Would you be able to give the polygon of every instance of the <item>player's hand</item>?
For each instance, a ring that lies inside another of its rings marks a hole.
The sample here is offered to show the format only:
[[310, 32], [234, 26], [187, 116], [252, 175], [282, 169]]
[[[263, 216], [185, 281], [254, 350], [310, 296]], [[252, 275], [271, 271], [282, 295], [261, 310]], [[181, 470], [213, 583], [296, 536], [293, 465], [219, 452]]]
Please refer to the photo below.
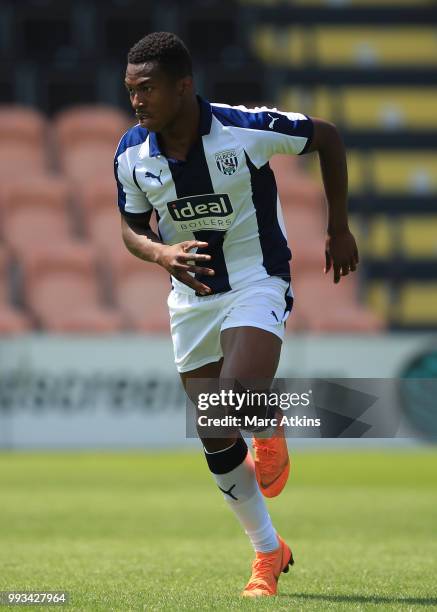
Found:
[[186, 285], [192, 288], [199, 294], [206, 295], [211, 293], [211, 289], [190, 275], [189, 272], [196, 274], [213, 276], [215, 273], [213, 269], [196, 265], [198, 263], [209, 261], [212, 257], [207, 254], [190, 253], [191, 250], [197, 248], [204, 248], [208, 246], [208, 243], [194, 240], [190, 241], [186, 241], [172, 245], [166, 245], [162, 249], [159, 257], [157, 263], [163, 267], [173, 276]]
[[358, 250], [355, 239], [351, 232], [348, 229], [341, 232], [331, 233], [327, 235], [325, 245], [325, 253], [326, 263], [324, 271], [326, 275], [333, 267], [333, 279], [334, 283], [338, 283], [341, 276], [345, 276], [350, 272], [355, 271], [359, 261]]

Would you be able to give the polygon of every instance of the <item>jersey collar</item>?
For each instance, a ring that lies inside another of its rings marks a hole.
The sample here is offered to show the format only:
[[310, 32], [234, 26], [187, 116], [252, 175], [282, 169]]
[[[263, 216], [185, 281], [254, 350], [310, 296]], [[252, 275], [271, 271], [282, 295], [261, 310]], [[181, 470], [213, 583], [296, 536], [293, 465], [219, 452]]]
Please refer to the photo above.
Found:
[[[198, 95], [196, 95], [200, 108], [199, 136], [204, 136], [210, 133], [212, 118], [212, 112], [210, 103], [205, 99]], [[161, 151], [160, 151], [156, 132], [149, 132], [149, 155], [152, 157], [156, 157], [162, 155]]]

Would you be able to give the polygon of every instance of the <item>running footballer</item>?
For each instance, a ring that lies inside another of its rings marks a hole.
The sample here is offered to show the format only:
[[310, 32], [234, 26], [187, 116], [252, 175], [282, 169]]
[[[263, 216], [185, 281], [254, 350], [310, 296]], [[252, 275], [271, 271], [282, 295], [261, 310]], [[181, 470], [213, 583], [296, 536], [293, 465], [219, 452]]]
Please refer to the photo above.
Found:
[[[357, 268], [359, 252], [348, 226], [347, 207], [347, 172], [344, 146], [334, 124], [296, 112], [210, 103], [196, 94], [190, 55], [184, 43], [172, 33], [160, 32], [144, 36], [128, 53], [125, 84], [139, 122], [121, 138], [114, 160], [123, 239], [130, 253], [171, 273], [172, 287], [168, 301], [176, 367], [186, 389], [190, 379], [273, 380], [278, 365], [285, 324], [293, 304], [289, 264], [291, 257], [284, 230], [275, 179], [268, 162], [275, 153], [295, 155], [318, 151], [328, 206], [325, 273], [333, 270], [333, 282]], [[277, 497], [287, 482], [290, 466], [285, 437], [279, 429], [272, 438], [253, 437], [254, 459], [238, 429], [224, 438], [201, 437], [209, 470], [228, 504], [240, 522], [255, 550], [252, 574], [242, 594], [249, 597], [276, 595], [279, 576], [293, 564], [291, 549], [275, 531], [263, 497]], [[149, 224], [153, 210], [158, 221], [159, 236], [152, 231]]]

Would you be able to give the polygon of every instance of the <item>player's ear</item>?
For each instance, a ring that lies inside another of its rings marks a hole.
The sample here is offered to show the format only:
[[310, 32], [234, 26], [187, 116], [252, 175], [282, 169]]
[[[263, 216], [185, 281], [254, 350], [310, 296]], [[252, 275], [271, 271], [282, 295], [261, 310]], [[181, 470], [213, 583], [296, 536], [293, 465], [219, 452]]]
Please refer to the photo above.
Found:
[[183, 95], [192, 88], [193, 82], [193, 80], [191, 76], [186, 76], [179, 80], [178, 85], [178, 94]]

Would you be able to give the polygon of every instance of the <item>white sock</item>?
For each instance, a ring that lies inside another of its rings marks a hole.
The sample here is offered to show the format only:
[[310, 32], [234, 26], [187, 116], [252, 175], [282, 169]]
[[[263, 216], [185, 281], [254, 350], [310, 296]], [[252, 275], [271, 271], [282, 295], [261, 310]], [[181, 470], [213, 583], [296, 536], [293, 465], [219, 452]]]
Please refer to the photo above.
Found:
[[[214, 453], [204, 452], [214, 478], [228, 504], [238, 518], [256, 551], [261, 552], [269, 552], [278, 548], [278, 540], [274, 529], [263, 497], [256, 481], [254, 461], [243, 439], [239, 438], [235, 444], [228, 448]], [[235, 467], [224, 473], [218, 473], [232, 466]]]

